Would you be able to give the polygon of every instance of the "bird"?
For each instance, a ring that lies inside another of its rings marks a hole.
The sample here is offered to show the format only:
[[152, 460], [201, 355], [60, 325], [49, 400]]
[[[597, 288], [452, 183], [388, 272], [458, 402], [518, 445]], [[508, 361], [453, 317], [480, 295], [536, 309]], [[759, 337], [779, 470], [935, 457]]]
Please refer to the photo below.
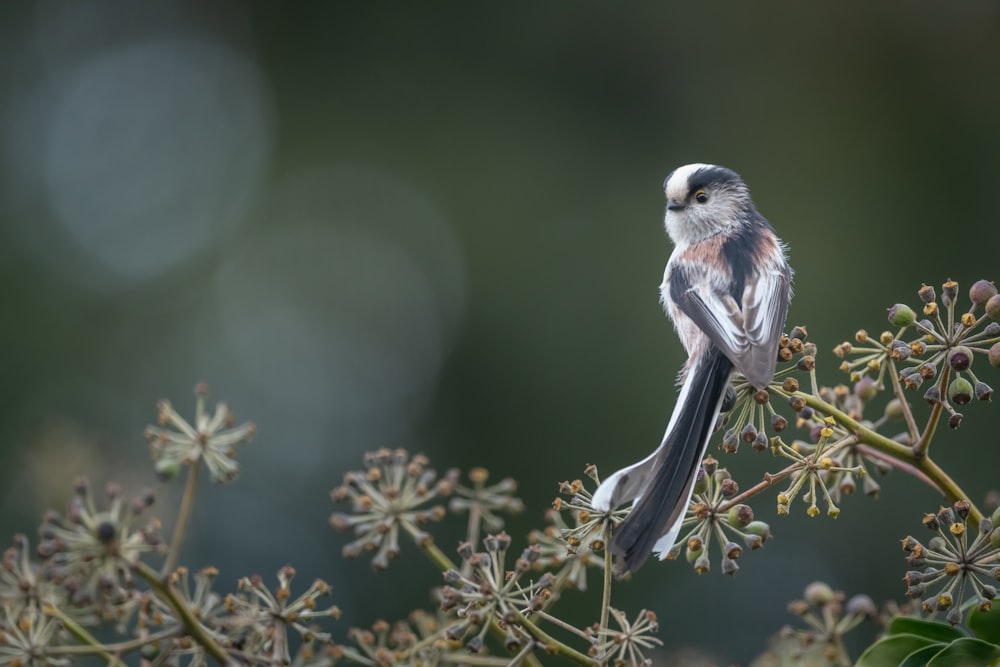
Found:
[[661, 302], [689, 357], [678, 374], [679, 394], [660, 445], [647, 457], [608, 476], [593, 494], [592, 507], [605, 513], [632, 500], [630, 513], [616, 529], [609, 546], [615, 558], [615, 572], [619, 577], [639, 569], [653, 552], [663, 560], [676, 542], [692, 495], [698, 471], [734, 375], [740, 372], [755, 389], [765, 389], [773, 378], [790, 299], [793, 274], [787, 259], [787, 248], [764, 217], [757, 210], [746, 184], [736, 172], [722, 166], [694, 163], [676, 168], [662, 183], [666, 201], [664, 225], [674, 247], [666, 265], [660, 291]]

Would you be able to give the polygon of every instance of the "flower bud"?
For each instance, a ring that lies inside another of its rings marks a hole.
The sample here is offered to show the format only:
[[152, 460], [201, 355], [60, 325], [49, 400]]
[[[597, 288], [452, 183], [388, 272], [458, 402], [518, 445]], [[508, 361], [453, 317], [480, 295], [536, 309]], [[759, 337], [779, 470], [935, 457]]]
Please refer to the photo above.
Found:
[[734, 429], [730, 428], [724, 433], [721, 445], [724, 452], [729, 453], [735, 453], [739, 447], [739, 439]]
[[703, 459], [702, 464], [704, 468], [707, 475], [713, 476], [718, 468], [718, 462], [715, 458], [709, 455]]
[[985, 305], [987, 301], [999, 292], [993, 282], [985, 280], [979, 280], [972, 285], [969, 291], [969, 297], [971, 302], [977, 306], [981, 307]]
[[894, 398], [887, 403], [884, 413], [887, 418], [891, 420], [895, 420], [904, 417], [902, 402], [898, 398]]
[[994, 322], [990, 322], [984, 329], [984, 334], [988, 337], [992, 338], [1000, 336], [1000, 323]]
[[822, 582], [813, 582], [807, 586], [804, 593], [804, 597], [807, 603], [818, 606], [832, 602], [835, 597], [834, 592], [830, 586]]
[[977, 400], [988, 402], [991, 401], [992, 393], [992, 387], [985, 383], [980, 381], [977, 381], [974, 387], [974, 393]]
[[957, 430], [960, 426], [963, 419], [963, 414], [955, 412], [949, 417], [948, 426], [954, 430]]
[[736, 528], [742, 528], [748, 526], [754, 519], [753, 509], [744, 504], [739, 504], [729, 509], [727, 515], [727, 519], [730, 525]]
[[954, 303], [957, 298], [959, 290], [959, 284], [949, 278], [946, 282], [942, 284], [942, 292], [941, 301], [945, 306], [949, 306]]
[[862, 489], [866, 496], [876, 498], [880, 490], [880, 486], [878, 482], [874, 480], [870, 474], [862, 476]]
[[935, 301], [936, 295], [934, 288], [924, 283], [918, 291], [918, 295], [923, 303], [927, 304]]
[[868, 596], [863, 594], [854, 596], [847, 601], [845, 608], [847, 614], [858, 616], [874, 617], [877, 613], [877, 609], [872, 599]]
[[872, 400], [877, 395], [878, 391], [877, 383], [872, 378], [865, 376], [854, 385], [854, 394], [865, 401]]
[[948, 395], [950, 400], [957, 405], [966, 405], [971, 401], [974, 389], [971, 383], [963, 377], [958, 377], [950, 383], [948, 390]]
[[990, 298], [985, 305], [986, 314], [995, 321], [1000, 320], [1000, 293]]
[[744, 529], [746, 533], [760, 537], [765, 541], [772, 538], [772, 536], [769, 525], [765, 522], [761, 521], [751, 521]]
[[708, 476], [704, 468], [705, 467], [700, 467], [697, 472], [693, 492], [696, 494], [701, 494], [707, 492], [708, 488]]
[[751, 446], [756, 452], [760, 452], [765, 450], [768, 446], [769, 442], [767, 436], [763, 431], [759, 431], [753, 442]]
[[723, 497], [730, 498], [738, 494], [739, 490], [739, 484], [733, 479], [729, 477], [723, 479], [719, 485], [720, 491]]
[[888, 313], [887, 317], [889, 322], [895, 326], [904, 327], [912, 325], [916, 320], [916, 314], [910, 307], [904, 304], [898, 303], [888, 309]]
[[788, 420], [780, 414], [775, 413], [771, 418], [770, 423], [771, 423], [771, 427], [775, 432], [779, 433], [783, 431], [787, 428], [788, 424]]
[[990, 349], [988, 353], [988, 358], [991, 365], [996, 368], [1000, 368], [1000, 342], [993, 344]]
[[757, 434], [757, 430], [755, 426], [751, 423], [747, 423], [741, 431], [740, 435], [740, 439], [747, 443], [751, 443], [756, 438]]
[[941, 402], [941, 392], [939, 387], [935, 384], [930, 387], [924, 394], [924, 399], [931, 405], [937, 404]]
[[971, 366], [973, 359], [973, 353], [968, 347], [962, 346], [957, 346], [949, 350], [948, 355], [948, 361], [951, 367], [958, 371], [963, 371], [967, 369]]

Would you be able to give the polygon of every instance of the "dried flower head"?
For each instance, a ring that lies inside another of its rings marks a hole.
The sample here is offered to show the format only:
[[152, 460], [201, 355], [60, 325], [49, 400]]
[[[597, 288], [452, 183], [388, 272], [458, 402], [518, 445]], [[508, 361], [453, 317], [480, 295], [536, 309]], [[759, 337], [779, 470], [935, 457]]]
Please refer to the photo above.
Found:
[[193, 425], [178, 414], [168, 400], [159, 401], [159, 426], [148, 426], [145, 433], [158, 475], [165, 479], [172, 478], [184, 466], [194, 466], [203, 460], [214, 482], [230, 482], [239, 475], [239, 465], [236, 459], [236, 447], [253, 439], [256, 429], [255, 425], [249, 422], [235, 427], [235, 418], [225, 403], [218, 403], [213, 415], [206, 411], [207, 385], [200, 384], [195, 387], [196, 402], [195, 419]]
[[844, 602], [845, 595], [822, 582], [813, 582], [806, 587], [803, 598], [789, 603], [788, 610], [808, 626], [804, 629], [787, 628], [781, 632], [784, 639], [794, 641], [799, 649], [790, 657], [801, 659], [820, 654], [827, 664], [848, 667], [852, 664], [844, 643], [844, 636], [867, 618], [874, 618], [877, 614], [877, 607], [868, 595], [857, 595]]
[[[556, 498], [545, 516], [549, 524], [543, 531], [536, 530], [529, 534], [529, 542], [538, 546], [540, 555], [535, 564], [536, 569], [550, 569], [554, 571], [557, 590], [565, 584], [579, 590], [587, 590], [587, 568], [592, 566], [602, 570], [606, 565], [604, 554], [605, 546], [613, 530], [627, 515], [628, 508], [605, 511], [595, 510], [592, 505], [592, 492], [587, 489], [584, 480], [577, 479], [560, 483], [559, 492], [563, 497]], [[584, 474], [597, 486], [601, 485], [596, 465], [587, 465]]]
[[154, 518], [141, 525], [136, 525], [153, 501], [153, 493], [146, 491], [128, 501], [115, 483], [106, 486], [107, 509], [97, 509], [87, 481], [81, 478], [75, 485], [75, 494], [65, 514], [49, 511], [41, 528], [42, 541], [38, 550], [49, 576], [76, 591], [77, 597], [99, 603], [102, 608], [124, 603], [129, 599], [133, 581], [132, 569], [145, 553], [163, 550], [159, 521]]
[[324, 608], [318, 606], [319, 599], [329, 595], [331, 589], [324, 581], [317, 580], [297, 597], [292, 597], [291, 584], [296, 571], [290, 566], [285, 566], [277, 573], [278, 586], [272, 590], [267, 587], [259, 576], [245, 577], [238, 581], [238, 593], [228, 595], [225, 600], [225, 607], [231, 617], [224, 621], [229, 637], [238, 637], [241, 650], [252, 655], [268, 655], [281, 660], [281, 664], [288, 664], [290, 660], [288, 631], [293, 630], [302, 641], [311, 642], [317, 641], [325, 643], [329, 641], [329, 635], [318, 631], [314, 624], [317, 619], [328, 618], [338, 619], [341, 611], [335, 605]]
[[532, 640], [520, 626], [521, 619], [543, 608], [553, 583], [553, 577], [547, 572], [535, 581], [528, 576], [541, 553], [537, 545], [527, 547], [515, 561], [512, 569], [508, 569], [506, 560], [511, 541], [510, 536], [503, 532], [483, 538], [484, 552], [475, 552], [471, 544], [464, 542], [459, 546], [458, 552], [470, 571], [468, 576], [452, 568], [444, 573], [445, 586], [441, 591], [441, 608], [445, 611], [457, 610], [458, 620], [447, 628], [445, 636], [450, 640], [464, 640], [468, 650], [476, 653], [481, 652], [491, 621], [496, 621], [508, 629], [510, 635], [506, 641], [508, 649], [518, 648]]
[[343, 547], [344, 557], [354, 558], [365, 552], [373, 552], [372, 565], [376, 570], [385, 569], [399, 553], [399, 533], [402, 529], [420, 543], [433, 539], [421, 528], [430, 521], [439, 521], [447, 514], [443, 505], [428, 505], [432, 500], [451, 495], [456, 487], [458, 472], [452, 469], [440, 480], [434, 470], [427, 467], [429, 461], [422, 455], [416, 455], [411, 458], [405, 450], [382, 449], [365, 455], [364, 462], [367, 470], [346, 473], [344, 483], [331, 492], [332, 501], [339, 503], [350, 502], [351, 513], [333, 513], [330, 518], [331, 525], [339, 531], [352, 530], [358, 538]]
[[470, 488], [459, 484], [455, 486], [455, 493], [449, 502], [449, 509], [454, 513], [469, 512], [472, 522], [481, 522], [487, 531], [498, 532], [504, 528], [504, 520], [499, 513], [518, 514], [524, 510], [524, 502], [519, 498], [514, 496], [517, 490], [517, 485], [514, 479], [507, 477], [492, 485], [487, 485], [489, 471], [481, 467], [476, 467], [469, 471], [468, 476], [472, 484]]
[[617, 629], [607, 628], [597, 629], [594, 646], [591, 652], [593, 657], [616, 667], [653, 665], [652, 660], [644, 654], [664, 643], [654, 635], [659, 629], [656, 615], [652, 611], [642, 610], [637, 614], [635, 621], [630, 622], [624, 612], [611, 607], [610, 615], [618, 626]]

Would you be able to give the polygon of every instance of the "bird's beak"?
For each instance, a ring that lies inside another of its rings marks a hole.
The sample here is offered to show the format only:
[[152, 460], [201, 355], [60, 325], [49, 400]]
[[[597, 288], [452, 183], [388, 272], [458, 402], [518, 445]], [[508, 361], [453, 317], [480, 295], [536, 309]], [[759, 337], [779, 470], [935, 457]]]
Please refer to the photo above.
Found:
[[667, 209], [671, 211], [676, 211], [683, 210], [686, 206], [682, 203], [672, 199], [669, 199], [667, 203]]

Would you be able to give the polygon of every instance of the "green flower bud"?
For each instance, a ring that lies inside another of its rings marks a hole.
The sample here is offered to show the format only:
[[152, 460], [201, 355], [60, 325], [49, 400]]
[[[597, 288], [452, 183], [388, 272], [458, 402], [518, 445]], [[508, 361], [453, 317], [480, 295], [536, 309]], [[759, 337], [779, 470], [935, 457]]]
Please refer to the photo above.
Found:
[[973, 353], [968, 347], [962, 346], [957, 346], [949, 350], [948, 355], [948, 362], [954, 370], [963, 371], [967, 369], [971, 366], [973, 359]]
[[992, 547], [996, 548], [1000, 548], [1000, 528], [996, 528], [989, 534], [989, 540]]
[[916, 320], [916, 314], [910, 307], [904, 304], [897, 303], [888, 310], [888, 321], [895, 326], [904, 327], [912, 325]]
[[761, 521], [751, 521], [744, 529], [746, 533], [760, 537], [764, 540], [770, 539], [772, 536], [769, 525], [765, 522]]
[[997, 295], [998, 291], [995, 285], [992, 281], [980, 280], [973, 284], [969, 291], [969, 298], [972, 303], [980, 307], [984, 306], [989, 299]]
[[164, 482], [171, 480], [177, 475], [181, 467], [179, 461], [172, 459], [161, 459], [155, 462], [155, 472], [158, 479]]
[[703, 467], [698, 469], [694, 486], [694, 494], [702, 494], [708, 491], [708, 476]]
[[727, 519], [730, 525], [736, 528], [742, 528], [748, 526], [754, 519], [754, 514], [752, 508], [744, 504], [739, 504], [729, 509], [727, 515]]
[[985, 308], [986, 314], [995, 321], [1000, 320], [1000, 294], [992, 296], [986, 303]]
[[887, 403], [884, 413], [887, 418], [891, 420], [896, 420], [901, 418], [904, 416], [902, 403], [898, 398], [894, 398]]
[[958, 377], [950, 383], [948, 390], [948, 395], [950, 400], [957, 405], [966, 405], [971, 401], [974, 389], [971, 383], [963, 377]]

